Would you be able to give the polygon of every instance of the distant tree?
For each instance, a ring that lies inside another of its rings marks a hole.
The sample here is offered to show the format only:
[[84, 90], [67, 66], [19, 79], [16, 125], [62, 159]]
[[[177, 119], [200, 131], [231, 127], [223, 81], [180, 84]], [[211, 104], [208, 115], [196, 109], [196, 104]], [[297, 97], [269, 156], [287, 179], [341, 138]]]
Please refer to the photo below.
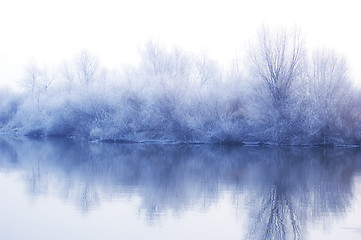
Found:
[[48, 69], [45, 67], [41, 68], [36, 65], [36, 64], [32, 62], [27, 66], [25, 70], [24, 85], [25, 88], [30, 90], [30, 94], [35, 101], [36, 108], [41, 112], [42, 110], [42, 106], [41, 108], [42, 103], [41, 99], [44, 94], [46, 94], [47, 91], [54, 81], [55, 79], [55, 75], [49, 73]]
[[219, 67], [216, 62], [211, 60], [204, 54], [203, 55], [195, 60], [196, 75], [196, 79], [202, 83], [203, 84], [207, 82], [212, 82], [212, 84], [213, 84], [221, 79], [221, 75], [220, 72]]
[[93, 55], [86, 50], [83, 50], [77, 55], [73, 61], [64, 63], [60, 70], [60, 74], [63, 81], [66, 85], [69, 94], [73, 88], [82, 87], [80, 88], [94, 86], [94, 84], [99, 83], [103, 83], [108, 77], [106, 69], [102, 67], [99, 63], [98, 58]]
[[141, 65], [144, 69], [145, 71], [149, 73], [154, 73], [152, 74], [157, 75], [164, 71], [166, 63], [164, 57], [164, 53], [163, 49], [160, 48], [158, 44], [153, 42], [154, 41], [148, 41], [144, 49], [142, 49], [140, 53], [142, 58], [141, 61]]
[[96, 81], [98, 76], [97, 75], [99, 72], [99, 66], [98, 59], [85, 50], [83, 50], [78, 56], [76, 60], [76, 74], [77, 78], [81, 84], [86, 84], [84, 85], [88, 86], [92, 84]]
[[190, 60], [188, 56], [185, 52], [178, 48], [174, 48], [169, 51], [153, 41], [149, 41], [141, 51], [141, 62], [140, 67], [142, 71], [151, 76], [161, 77], [164, 81], [166, 79], [170, 80], [174, 79], [178, 79], [188, 80], [189, 74], [190, 64]]
[[50, 74], [46, 67], [41, 68], [36, 65], [35, 63], [31, 62], [25, 69], [25, 71], [24, 86], [30, 90], [31, 94], [35, 94], [37, 92], [43, 92], [47, 90], [55, 80], [55, 76], [52, 74]]
[[40, 76], [40, 71], [38, 67], [33, 63], [30, 63], [25, 69], [24, 87], [29, 89], [32, 95], [33, 94], [34, 94], [38, 84]]
[[69, 94], [71, 90], [75, 83], [75, 79], [74, 72], [70, 65], [68, 63], [64, 63], [61, 68], [60, 71], [60, 75], [63, 80], [65, 80], [64, 82], [68, 91]]

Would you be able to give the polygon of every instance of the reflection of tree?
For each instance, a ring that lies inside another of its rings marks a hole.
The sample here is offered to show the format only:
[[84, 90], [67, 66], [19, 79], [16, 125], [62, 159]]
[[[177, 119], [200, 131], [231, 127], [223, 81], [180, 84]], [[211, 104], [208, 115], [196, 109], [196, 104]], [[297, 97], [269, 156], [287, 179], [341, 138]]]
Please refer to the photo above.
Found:
[[2, 168], [7, 167], [12, 164], [16, 165], [18, 162], [18, 158], [16, 150], [6, 141], [5, 141], [0, 138], [0, 165]]
[[45, 172], [40, 169], [40, 166], [38, 161], [38, 164], [33, 166], [31, 170], [28, 175], [28, 180], [31, 185], [30, 191], [32, 195], [39, 195], [43, 193], [46, 193], [47, 189], [47, 183], [46, 174], [44, 177]]
[[246, 239], [303, 239], [305, 234], [306, 224], [318, 219], [324, 219], [344, 214], [350, 205], [350, 200], [352, 196], [352, 179], [355, 174], [360, 168], [357, 162], [357, 155], [360, 154], [359, 150], [329, 149], [310, 149], [300, 152], [296, 150], [274, 150], [269, 151], [269, 154], [258, 160], [259, 164], [257, 175], [252, 177], [258, 178], [252, 183], [261, 186], [262, 189], [249, 198], [253, 203], [251, 208], [249, 232]]
[[[263, 208], [259, 213], [256, 218], [255, 224], [251, 227], [249, 237], [253, 239], [291, 239], [289, 238], [285, 238], [290, 231], [294, 237], [292, 239], [301, 239], [301, 227], [294, 210], [290, 199], [285, 193], [283, 187], [273, 186], [267, 198], [262, 201]], [[263, 232], [257, 232], [264, 228], [266, 230]]]
[[80, 207], [82, 212], [85, 213], [92, 209], [99, 203], [99, 199], [98, 192], [94, 189], [93, 188], [91, 184], [88, 183], [84, 185], [80, 191], [80, 193], [77, 200], [77, 203]]
[[83, 213], [87, 213], [100, 204], [104, 199], [123, 198], [140, 199], [139, 211], [150, 223], [169, 213], [178, 216], [195, 209], [206, 210], [226, 192], [233, 194], [236, 201], [234, 208], [244, 212], [243, 199], [250, 203], [248, 218], [249, 222], [247, 239], [299, 239], [304, 238], [307, 225], [316, 220], [323, 220], [344, 214], [349, 207], [352, 196], [352, 184], [355, 174], [361, 170], [359, 160], [361, 153], [360, 149], [291, 148], [281, 149], [273, 147], [259, 147], [255, 148], [226, 146], [198, 145], [119, 144], [79, 142], [61, 139], [33, 140], [22, 139], [16, 140], [0, 141], [0, 169], [11, 167], [23, 168], [27, 177], [26, 179], [32, 194], [44, 193], [48, 188], [60, 194], [62, 198], [74, 202]]

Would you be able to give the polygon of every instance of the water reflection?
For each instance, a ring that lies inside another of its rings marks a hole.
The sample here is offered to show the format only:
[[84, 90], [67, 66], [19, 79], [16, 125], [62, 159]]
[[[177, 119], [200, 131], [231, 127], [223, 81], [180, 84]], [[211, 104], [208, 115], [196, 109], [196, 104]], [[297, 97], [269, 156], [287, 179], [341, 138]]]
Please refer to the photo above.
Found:
[[331, 221], [346, 213], [350, 207], [353, 194], [354, 177], [361, 172], [360, 149], [292, 148], [260, 147], [243, 147], [199, 145], [121, 144], [79, 142], [67, 139], [30, 140], [26, 139], [2, 139], [0, 143], [0, 171], [21, 171], [28, 188], [28, 193], [34, 197], [55, 192], [59, 197], [75, 204], [84, 214], [99, 206], [105, 200], [140, 198], [139, 211], [146, 216], [149, 222], [161, 219], [163, 214], [169, 212], [178, 216], [193, 209], [202, 209], [206, 211], [225, 194], [232, 194], [234, 213], [247, 214], [247, 232], [244, 239], [306, 239], [308, 225], [317, 220]]
[[251, 217], [252, 221], [249, 228], [250, 229], [247, 239], [304, 239], [303, 233], [307, 223], [322, 218], [327, 219], [344, 214], [349, 206], [353, 194], [352, 190], [353, 178], [356, 173], [360, 171], [360, 151], [353, 149], [287, 149], [279, 150], [271, 149], [268, 153], [258, 157], [258, 163], [250, 166], [254, 170], [253, 175], [253, 180], [249, 184], [257, 184], [261, 188], [254, 193], [250, 200], [255, 203], [251, 211]]

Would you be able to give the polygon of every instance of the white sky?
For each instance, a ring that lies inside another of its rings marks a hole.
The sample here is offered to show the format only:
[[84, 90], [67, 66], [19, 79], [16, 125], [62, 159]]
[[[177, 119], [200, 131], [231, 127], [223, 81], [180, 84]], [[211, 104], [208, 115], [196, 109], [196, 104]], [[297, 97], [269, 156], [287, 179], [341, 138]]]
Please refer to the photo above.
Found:
[[127, 63], [135, 63], [139, 48], [149, 39], [154, 39], [162, 44], [179, 46], [191, 52], [203, 52], [225, 65], [236, 56], [236, 51], [244, 51], [248, 41], [252, 39], [263, 24], [272, 27], [288, 27], [299, 26], [306, 37], [306, 42], [313, 47], [330, 47], [345, 55], [349, 61], [351, 67], [356, 76], [361, 76], [361, 71], [358, 66], [361, 62], [361, 15], [358, 1], [306, 0], [301, 1], [283, 0], [252, 0], [248, 1], [234, 0], [183, 0], [179, 1], [163, 0], [132, 0], [126, 1], [101, 0], [0, 0], [0, 83], [7, 84], [19, 80], [27, 63], [31, 60], [50, 66], [72, 58], [83, 49], [87, 49], [100, 58], [101, 63], [109, 67], [115, 67]]

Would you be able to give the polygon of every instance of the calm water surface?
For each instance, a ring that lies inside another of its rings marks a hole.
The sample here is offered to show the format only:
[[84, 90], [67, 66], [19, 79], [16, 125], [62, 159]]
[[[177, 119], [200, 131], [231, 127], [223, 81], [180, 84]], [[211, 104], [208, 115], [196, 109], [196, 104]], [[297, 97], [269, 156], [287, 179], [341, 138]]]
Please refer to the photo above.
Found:
[[64, 139], [0, 139], [0, 239], [178, 239], [352, 239], [361, 239], [361, 149], [252, 147], [201, 145], [122, 144], [104, 143], [93, 143]]

